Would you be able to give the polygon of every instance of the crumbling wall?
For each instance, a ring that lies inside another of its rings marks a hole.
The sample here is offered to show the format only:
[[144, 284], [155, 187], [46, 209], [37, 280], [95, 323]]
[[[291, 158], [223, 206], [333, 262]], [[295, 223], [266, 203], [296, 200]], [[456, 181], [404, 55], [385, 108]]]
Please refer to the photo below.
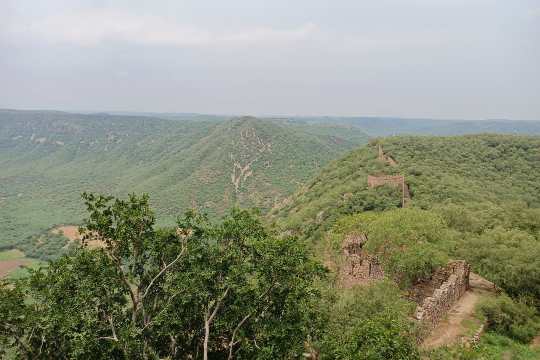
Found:
[[408, 185], [405, 183], [405, 179], [404, 175], [382, 175], [380, 176], [368, 175], [367, 179], [368, 187], [373, 188], [387, 184], [401, 189], [403, 198], [403, 206], [405, 207], [411, 199]]
[[387, 184], [397, 187], [401, 187], [403, 185], [405, 180], [403, 175], [384, 175], [378, 176], [368, 175], [368, 180], [367, 178], [368, 185], [371, 189], [372, 188], [380, 186]]
[[[427, 297], [418, 305], [414, 316], [422, 325], [425, 334], [432, 330], [447, 313], [454, 304], [469, 288], [469, 282], [470, 266], [465, 260], [450, 261], [450, 263], [440, 271], [436, 272], [436, 277], [431, 280], [437, 283], [442, 283], [434, 290], [432, 295]], [[447, 279], [441, 282], [445, 276]]]
[[378, 280], [384, 278], [384, 271], [381, 264], [376, 257], [370, 255], [364, 250], [362, 248], [367, 239], [364, 234], [350, 234], [345, 239], [343, 243], [343, 251], [345, 262], [341, 269], [341, 281], [344, 287], [349, 287], [358, 284], [362, 284], [374, 280]]
[[396, 166], [397, 164], [397, 162], [390, 156], [384, 153], [383, 148], [381, 144], [379, 144], [378, 147], [378, 160], [381, 161], [385, 162], [392, 166]]

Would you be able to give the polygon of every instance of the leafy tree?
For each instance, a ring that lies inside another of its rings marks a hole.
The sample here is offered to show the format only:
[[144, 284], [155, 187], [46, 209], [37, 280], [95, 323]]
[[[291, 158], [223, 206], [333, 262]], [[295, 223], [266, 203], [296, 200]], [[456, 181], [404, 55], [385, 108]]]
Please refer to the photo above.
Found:
[[469, 261], [477, 272], [493, 281], [513, 297], [528, 297], [534, 300], [537, 306], [540, 306], [540, 245], [538, 240], [525, 231], [515, 229], [509, 230], [499, 227], [483, 232], [481, 236], [472, 236], [458, 249], [457, 253]]
[[85, 240], [100, 239], [104, 248], [94, 250], [82, 249], [51, 263], [48, 268], [34, 271], [25, 280], [9, 286], [3, 286], [0, 293], [7, 325], [2, 332], [2, 341], [15, 348], [21, 357], [40, 358], [164, 358], [285, 358], [295, 356], [302, 352], [305, 341], [318, 325], [316, 307], [320, 295], [312, 281], [325, 275], [323, 267], [311, 259], [305, 247], [293, 238], [275, 238], [267, 233], [257, 218], [247, 211], [234, 210], [220, 224], [212, 224], [203, 216], [191, 212], [179, 220], [177, 229], [154, 229], [155, 219], [146, 195], [140, 196], [131, 195], [127, 201], [93, 194], [83, 194], [90, 215], [81, 230], [85, 235]]

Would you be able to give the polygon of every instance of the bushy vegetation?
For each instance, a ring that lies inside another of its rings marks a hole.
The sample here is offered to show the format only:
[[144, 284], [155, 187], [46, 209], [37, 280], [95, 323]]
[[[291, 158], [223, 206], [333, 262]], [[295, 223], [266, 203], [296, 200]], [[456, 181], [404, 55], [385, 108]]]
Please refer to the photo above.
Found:
[[[375, 141], [339, 160], [331, 163], [310, 183], [303, 188], [280, 209], [271, 213], [272, 219], [278, 227], [289, 230], [313, 242], [319, 241], [329, 229], [345, 234], [369, 220], [378, 229], [372, 229], [371, 250], [377, 252], [381, 243], [390, 244], [412, 241], [415, 245], [405, 247], [406, 251], [398, 252], [389, 269], [392, 273], [409, 268], [411, 274], [427, 274], [430, 268], [444, 260], [444, 256], [468, 260], [476, 272], [494, 282], [514, 298], [527, 297], [538, 305], [540, 270], [540, 138], [496, 135], [480, 135], [442, 138], [428, 137], [393, 137]], [[394, 194], [396, 203], [378, 206], [376, 199], [363, 208], [354, 208], [361, 214], [348, 217], [351, 199], [360, 198], [367, 202], [369, 192], [386, 190], [367, 188], [368, 174], [404, 174], [412, 195], [411, 210], [394, 212], [364, 213], [371, 207], [380, 210], [396, 208], [399, 193]], [[417, 214], [417, 220], [411, 219], [411, 223], [432, 224], [427, 230], [429, 240], [419, 233], [411, 237], [407, 224], [407, 214]], [[386, 152], [398, 161], [398, 166], [392, 166], [377, 160], [377, 146], [381, 142]], [[367, 225], [363, 230], [370, 230]]]
[[409, 318], [415, 306], [402, 298], [399, 290], [393, 282], [384, 281], [368, 287], [356, 287], [341, 293], [336, 301], [328, 311], [330, 317], [319, 342], [321, 359], [368, 359], [372, 360], [411, 359], [418, 359], [419, 355], [414, 342], [415, 336], [414, 325]]
[[449, 347], [444, 347], [430, 352], [425, 356], [431, 360], [475, 360], [479, 359], [492, 360], [498, 360], [507, 358], [511, 359], [528, 360], [536, 360], [540, 358], [540, 349], [533, 349], [527, 344], [523, 344], [505, 336], [492, 333], [487, 333], [483, 335], [479, 344], [473, 347], [466, 347], [462, 345], [456, 345]]
[[148, 197], [131, 196], [126, 201], [86, 193], [85, 197], [89, 215], [85, 223], [88, 237], [99, 237], [105, 241], [105, 248], [97, 250], [80, 249], [51, 263], [47, 268], [32, 271], [27, 278], [0, 287], [1, 324], [0, 341], [19, 357], [40, 358], [185, 358], [287, 358], [300, 353], [308, 336], [318, 324], [315, 308], [320, 295], [313, 282], [326, 274], [323, 267], [309, 257], [305, 247], [293, 238], [275, 238], [268, 234], [258, 220], [246, 211], [235, 210], [220, 223], [214, 225], [200, 215], [189, 213], [179, 220], [176, 228], [155, 229], [155, 216], [149, 207]]
[[535, 308], [523, 302], [515, 301], [508, 297], [503, 295], [492, 299], [488, 299], [480, 305], [480, 310], [486, 318], [487, 326], [488, 330], [501, 334], [526, 344], [530, 343], [534, 336], [536, 336], [540, 330], [540, 319]]
[[340, 233], [344, 235], [351, 233], [364, 234], [367, 238], [365, 248], [369, 253], [378, 257], [384, 266], [387, 274], [405, 288], [409, 287], [419, 279], [426, 278], [438, 267], [445, 264], [448, 260], [444, 247], [448, 241], [447, 230], [442, 217], [425, 210], [411, 208], [409, 209], [392, 210], [381, 212], [366, 212], [341, 218], [334, 227], [334, 233]]

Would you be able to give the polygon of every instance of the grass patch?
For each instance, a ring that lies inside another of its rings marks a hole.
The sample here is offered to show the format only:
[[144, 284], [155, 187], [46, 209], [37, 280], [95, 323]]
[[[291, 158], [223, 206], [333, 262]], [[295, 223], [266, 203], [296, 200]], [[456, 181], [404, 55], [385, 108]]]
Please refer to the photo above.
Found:
[[29, 269], [36, 269], [41, 268], [47, 266], [47, 262], [39, 260], [31, 259], [29, 263], [17, 268], [9, 273], [8, 278], [8, 279], [13, 280], [21, 279], [22, 278], [26, 277], [29, 273]]
[[0, 254], [0, 261], [11, 260], [24, 258], [25, 254], [21, 251], [17, 249], [12, 249], [10, 250], [1, 251]]

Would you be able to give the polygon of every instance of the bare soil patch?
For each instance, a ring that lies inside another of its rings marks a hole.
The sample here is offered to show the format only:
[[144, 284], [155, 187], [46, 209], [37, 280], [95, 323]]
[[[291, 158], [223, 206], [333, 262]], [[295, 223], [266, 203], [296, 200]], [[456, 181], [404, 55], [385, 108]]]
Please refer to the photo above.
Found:
[[540, 348], [540, 335], [537, 335], [532, 341], [530, 345], [531, 348]]
[[54, 228], [51, 232], [54, 234], [59, 234], [61, 233], [71, 241], [77, 240], [81, 240], [81, 236], [78, 230], [78, 226], [72, 225], [64, 225], [66, 226], [61, 226]]
[[29, 260], [25, 259], [14, 259], [10, 260], [6, 260], [0, 261], [0, 278], [2, 278], [6, 276], [12, 271], [16, 269], [20, 266], [29, 263]]
[[[59, 226], [50, 231], [53, 233], [58, 234], [63, 233], [64, 236], [70, 240], [70, 242], [75, 241], [82, 241], [82, 236], [79, 232], [78, 226], [72, 225], [62, 225], [64, 226]], [[87, 247], [92, 249], [104, 247], [104, 243], [100, 240], [90, 240], [86, 242]]]

